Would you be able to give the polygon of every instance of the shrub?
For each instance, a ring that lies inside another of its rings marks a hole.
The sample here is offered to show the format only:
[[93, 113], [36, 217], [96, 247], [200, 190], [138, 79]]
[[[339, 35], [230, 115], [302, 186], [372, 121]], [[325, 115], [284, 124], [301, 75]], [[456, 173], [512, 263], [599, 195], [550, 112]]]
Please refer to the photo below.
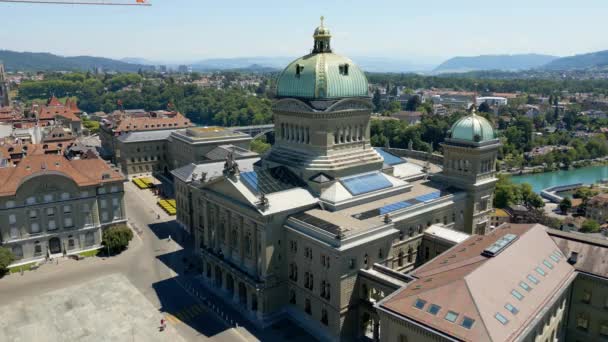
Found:
[[17, 260], [13, 254], [9, 249], [2, 247], [0, 247], [0, 275], [4, 274], [7, 270], [8, 265], [10, 265], [13, 261]]
[[119, 253], [126, 249], [128, 245], [130, 240], [133, 238], [133, 234], [130, 228], [125, 225], [120, 225], [118, 226], [114, 226], [107, 229], [103, 232], [102, 240], [102, 244], [106, 247], [106, 252], [108, 249], [110, 254], [114, 254]]

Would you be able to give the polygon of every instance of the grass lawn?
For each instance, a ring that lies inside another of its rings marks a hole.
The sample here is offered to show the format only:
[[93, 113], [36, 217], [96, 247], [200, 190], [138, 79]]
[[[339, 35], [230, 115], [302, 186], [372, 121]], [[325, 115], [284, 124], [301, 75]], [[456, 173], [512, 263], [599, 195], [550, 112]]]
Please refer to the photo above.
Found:
[[12, 273], [17, 273], [22, 271], [20, 270], [27, 271], [31, 270], [32, 266], [33, 266], [37, 263], [36, 262], [32, 262], [32, 263], [25, 264], [23, 265], [10, 268], [9, 267], [9, 272]]
[[94, 250], [88, 251], [85, 252], [79, 253], [77, 254], [83, 257], [90, 257], [95, 256], [101, 251], [98, 249]]

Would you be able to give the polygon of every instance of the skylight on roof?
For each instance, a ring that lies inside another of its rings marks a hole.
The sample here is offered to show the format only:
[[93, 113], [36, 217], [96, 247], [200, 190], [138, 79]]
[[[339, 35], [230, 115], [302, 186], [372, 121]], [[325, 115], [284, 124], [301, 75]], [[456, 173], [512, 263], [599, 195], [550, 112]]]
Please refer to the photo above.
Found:
[[512, 290], [511, 293], [515, 298], [521, 301], [524, 297], [521, 293], [516, 290]]
[[486, 256], [492, 257], [498, 254], [514, 241], [517, 239], [517, 235], [513, 234], [507, 234], [505, 235], [490, 246], [484, 250], [482, 254]]
[[529, 274], [527, 277], [528, 280], [535, 284], [539, 284], [539, 280], [535, 277], [534, 276]]
[[376, 152], [378, 152], [383, 159], [384, 159], [384, 163], [388, 165], [395, 165], [405, 163], [406, 161], [399, 157], [383, 150], [382, 148], [375, 148]]
[[520, 311], [517, 308], [509, 303], [508, 302], [505, 306], [506, 309], [514, 315], [515, 315]]
[[549, 256], [555, 263], [557, 263], [561, 260], [559, 258], [552, 254]]
[[421, 299], [417, 299], [414, 304], [414, 308], [415, 307], [420, 310], [423, 309], [427, 302], [426, 301]]
[[501, 324], [506, 325], [509, 321], [508, 319], [501, 314], [496, 312], [495, 317]]
[[461, 326], [467, 329], [471, 329], [475, 321], [475, 320], [466, 316], [465, 315], [461, 324]]
[[541, 268], [540, 267], [536, 267], [535, 270], [538, 274], [542, 276], [546, 276], [546, 272]]
[[448, 321], [454, 323], [457, 319], [459, 315], [459, 314], [453, 311], [448, 311], [444, 318]]
[[520, 287], [528, 292], [529, 292], [533, 289], [528, 284], [523, 281], [522, 280], [519, 284]]
[[547, 268], [552, 269], [553, 269], [553, 265], [548, 261], [547, 260], [543, 260], [543, 263]]
[[358, 195], [391, 187], [392, 183], [380, 172], [371, 173], [340, 179], [345, 188], [353, 195]]
[[427, 312], [433, 315], [437, 315], [437, 313], [441, 310], [441, 306], [435, 304], [431, 304], [428, 309]]

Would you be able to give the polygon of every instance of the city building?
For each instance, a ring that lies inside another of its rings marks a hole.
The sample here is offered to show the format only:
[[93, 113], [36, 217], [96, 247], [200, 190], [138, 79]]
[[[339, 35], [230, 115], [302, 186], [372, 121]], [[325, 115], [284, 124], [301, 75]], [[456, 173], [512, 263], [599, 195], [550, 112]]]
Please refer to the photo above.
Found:
[[82, 125], [80, 117], [82, 111], [77, 106], [76, 102], [70, 98], [66, 99], [65, 104], [61, 103], [55, 96], [52, 96], [45, 105], [40, 105], [35, 103], [32, 105], [31, 112], [34, 113], [38, 121], [40, 126], [62, 125], [70, 130], [77, 135], [82, 131]]
[[476, 100], [476, 105], [479, 106], [483, 103], [485, 103], [489, 105], [490, 106], [504, 106], [508, 104], [508, 99], [504, 97], [492, 96], [488, 96], [484, 97], [477, 97]]
[[116, 111], [101, 121], [99, 134], [102, 149], [101, 153], [103, 157], [107, 158], [120, 167], [125, 175], [129, 175], [141, 173], [149, 173], [155, 170], [162, 170], [166, 165], [168, 147], [166, 143], [169, 136], [173, 131], [194, 126], [191, 122], [180, 113], [161, 110], [149, 112], [141, 110], [128, 110], [124, 111]]
[[4, 65], [1, 60], [0, 63], [0, 108], [4, 107], [8, 107], [10, 105], [9, 90], [9, 86], [7, 78], [5, 72]]
[[273, 105], [275, 128], [275, 143], [269, 152], [258, 158], [239, 158], [231, 153], [223, 163], [196, 163], [175, 171], [177, 207], [186, 211], [178, 218], [192, 234], [203, 272], [202, 279], [209, 289], [224, 298], [258, 326], [264, 327], [286, 316], [304, 327], [318, 338], [325, 340], [351, 340], [373, 334], [378, 315], [370, 300], [378, 301], [413, 280], [404, 273], [433, 258], [474, 233], [481, 235], [489, 233], [497, 151], [500, 145], [491, 125], [486, 119], [473, 113], [458, 120], [452, 127], [443, 145], [444, 155], [443, 170], [438, 173], [431, 172], [431, 168], [407, 161], [385, 150], [370, 146], [370, 119], [372, 108], [366, 76], [351, 60], [332, 52], [330, 31], [322, 24], [314, 32], [314, 45], [311, 53], [292, 62], [277, 76], [277, 100]]
[[58, 255], [72, 254], [100, 247], [103, 228], [126, 220], [123, 198], [123, 186], [124, 178], [121, 173], [93, 154], [71, 154], [71, 159], [62, 154], [64, 150], [48, 145], [21, 145], [21, 150], [27, 150], [18, 155], [13, 151], [17, 160], [0, 168], [0, 244], [11, 250], [17, 258], [15, 265], [31, 262]]
[[504, 223], [506, 223], [510, 222], [510, 215], [505, 209], [496, 208], [490, 217], [490, 225], [493, 227], [497, 227]]
[[414, 279], [399, 290], [382, 300], [375, 306], [378, 310], [380, 325], [380, 341], [548, 341], [563, 340], [564, 327], [566, 319], [566, 304], [569, 300], [570, 287], [576, 276], [574, 268], [568, 263], [567, 259], [541, 225], [523, 225], [507, 224], [484, 236], [474, 235], [407, 275]]
[[572, 286], [568, 307], [567, 322], [565, 328], [565, 341], [581, 342], [586, 341], [602, 341], [608, 339], [608, 267], [606, 263], [608, 256], [608, 243], [605, 239], [593, 237], [583, 234], [564, 232], [547, 228], [548, 233], [559, 247], [562, 253], [577, 272], [577, 277]]
[[407, 122], [410, 125], [415, 125], [421, 122], [422, 116], [423, 118], [423, 114], [422, 112], [412, 111], [402, 111], [395, 113], [391, 114], [391, 117], [397, 118], [401, 121]]
[[608, 193], [601, 193], [589, 199], [587, 203], [585, 214], [586, 217], [594, 220], [601, 224], [605, 223], [608, 219]]

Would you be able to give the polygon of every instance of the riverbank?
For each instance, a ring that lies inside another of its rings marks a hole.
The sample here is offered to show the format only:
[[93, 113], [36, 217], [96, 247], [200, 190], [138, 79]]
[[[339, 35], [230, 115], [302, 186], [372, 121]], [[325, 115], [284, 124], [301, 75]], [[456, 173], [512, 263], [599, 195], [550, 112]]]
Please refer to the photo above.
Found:
[[607, 179], [608, 179], [608, 163], [601, 163], [595, 165], [548, 172], [531, 173], [522, 175], [512, 175], [511, 180], [517, 184], [527, 183], [531, 185], [534, 192], [539, 193], [544, 189], [551, 187], [580, 183], [586, 185], [595, 184]]
[[584, 160], [576, 161], [571, 164], [570, 168], [558, 167], [550, 167], [540, 166], [530, 167], [526, 167], [522, 169], [514, 170], [508, 170], [500, 172], [500, 174], [505, 174], [509, 175], [514, 176], [552, 172], [563, 170], [565, 171], [569, 170], [593, 166], [608, 166], [608, 156], [603, 158], [598, 158], [590, 160]]

